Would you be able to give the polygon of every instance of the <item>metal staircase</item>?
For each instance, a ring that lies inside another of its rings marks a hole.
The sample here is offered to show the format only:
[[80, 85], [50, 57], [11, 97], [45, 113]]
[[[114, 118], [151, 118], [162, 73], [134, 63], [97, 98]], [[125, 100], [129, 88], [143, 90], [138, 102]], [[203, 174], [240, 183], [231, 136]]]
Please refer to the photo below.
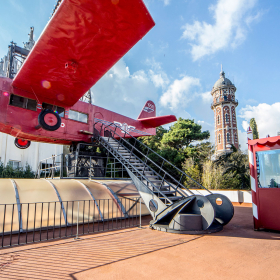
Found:
[[[175, 166], [159, 155], [129, 133], [129, 132], [114, 124], [98, 120], [94, 125], [94, 139], [99, 141], [100, 144], [123, 165], [134, 183], [153, 218], [150, 224], [151, 227], [158, 230], [180, 233], [193, 233], [193, 234], [219, 231], [230, 221], [233, 216], [234, 212], [232, 204], [226, 196], [212, 193]], [[196, 184], [198, 188], [206, 190], [209, 194], [205, 196], [201, 195], [195, 194], [186, 186], [189, 180]]]

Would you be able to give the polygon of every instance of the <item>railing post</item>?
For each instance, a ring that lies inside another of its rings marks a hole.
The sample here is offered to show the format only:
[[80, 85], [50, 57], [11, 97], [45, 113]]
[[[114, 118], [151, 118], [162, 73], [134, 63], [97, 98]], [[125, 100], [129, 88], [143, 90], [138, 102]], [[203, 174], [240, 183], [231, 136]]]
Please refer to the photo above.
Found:
[[51, 178], [53, 179], [54, 178], [55, 168], [55, 157], [53, 154], [52, 159], [52, 173], [50, 174], [52, 174]]
[[141, 211], [142, 201], [142, 197], [140, 197], [140, 223], [139, 227], [142, 228], [141, 221]]
[[60, 167], [60, 180], [62, 178], [63, 174], [63, 154], [61, 154], [61, 157], [60, 162], [61, 160]]
[[80, 239], [78, 235], [79, 235], [79, 227], [78, 229], [79, 225], [79, 202], [78, 200], [78, 204], [77, 219], [77, 231], [75, 239], [78, 240], [76, 239]]

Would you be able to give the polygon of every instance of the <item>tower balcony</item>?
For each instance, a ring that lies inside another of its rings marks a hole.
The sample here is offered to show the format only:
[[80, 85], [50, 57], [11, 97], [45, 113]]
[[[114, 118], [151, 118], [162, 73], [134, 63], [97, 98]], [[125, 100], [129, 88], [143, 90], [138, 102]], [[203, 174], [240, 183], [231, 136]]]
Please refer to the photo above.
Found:
[[234, 100], [222, 97], [223, 98], [219, 98], [219, 101], [215, 101], [211, 103], [211, 108], [212, 110], [215, 106], [228, 103], [232, 103], [236, 106], [238, 106], [238, 100], [236, 99]]

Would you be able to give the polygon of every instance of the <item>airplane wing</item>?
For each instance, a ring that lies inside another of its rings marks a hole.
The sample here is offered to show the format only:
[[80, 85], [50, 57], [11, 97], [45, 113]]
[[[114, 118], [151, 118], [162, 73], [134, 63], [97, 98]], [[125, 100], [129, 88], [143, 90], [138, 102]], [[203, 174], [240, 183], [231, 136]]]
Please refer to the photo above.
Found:
[[155, 24], [142, 0], [62, 0], [62, 1], [47, 25], [21, 68], [14, 79], [13, 86], [35, 94], [41, 103], [45, 99], [52, 100], [54, 105], [67, 106], [72, 106], [134, 45], [152, 28]]
[[141, 122], [145, 125], [151, 127], [156, 127], [173, 122], [178, 120], [177, 119], [176, 116], [172, 115], [168, 115], [164, 116], [153, 117], [149, 118], [139, 119], [137, 120]]

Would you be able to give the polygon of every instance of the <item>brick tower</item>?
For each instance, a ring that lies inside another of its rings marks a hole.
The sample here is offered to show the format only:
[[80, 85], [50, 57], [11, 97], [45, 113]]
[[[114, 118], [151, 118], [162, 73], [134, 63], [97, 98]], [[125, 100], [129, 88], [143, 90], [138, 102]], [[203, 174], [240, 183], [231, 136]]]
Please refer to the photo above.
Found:
[[212, 89], [211, 94], [213, 97], [213, 103], [211, 104], [211, 108], [214, 112], [215, 126], [215, 154], [218, 155], [225, 152], [229, 152], [232, 144], [239, 149], [238, 134], [236, 116], [236, 107], [238, 106], [238, 102], [235, 98], [236, 87], [234, 85], [229, 79], [225, 78], [225, 74], [223, 69], [220, 74], [220, 78], [214, 85]]

